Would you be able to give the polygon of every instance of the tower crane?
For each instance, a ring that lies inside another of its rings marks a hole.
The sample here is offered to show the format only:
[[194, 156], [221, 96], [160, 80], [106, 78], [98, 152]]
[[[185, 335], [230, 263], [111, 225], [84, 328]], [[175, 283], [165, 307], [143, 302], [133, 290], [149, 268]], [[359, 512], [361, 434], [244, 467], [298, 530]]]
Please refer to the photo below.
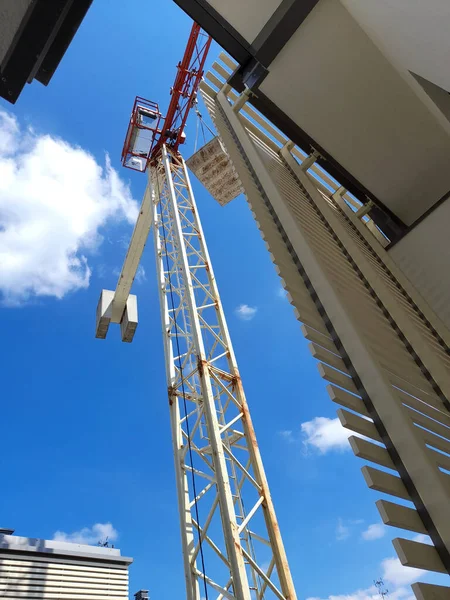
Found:
[[184, 127], [196, 97], [211, 39], [194, 22], [182, 61], [178, 65], [167, 115], [163, 117], [156, 103], [137, 96], [134, 104], [122, 153], [122, 165], [148, 174], [148, 183], [115, 292], [103, 289], [98, 305], [96, 337], [105, 339], [111, 322], [120, 323], [123, 342], [131, 342], [137, 326], [137, 301], [130, 291], [150, 229], [153, 231], [173, 449], [187, 600], [216, 599], [243, 600], [263, 599], [296, 600], [295, 591], [259, 449], [187, 169], [179, 148], [184, 142]]

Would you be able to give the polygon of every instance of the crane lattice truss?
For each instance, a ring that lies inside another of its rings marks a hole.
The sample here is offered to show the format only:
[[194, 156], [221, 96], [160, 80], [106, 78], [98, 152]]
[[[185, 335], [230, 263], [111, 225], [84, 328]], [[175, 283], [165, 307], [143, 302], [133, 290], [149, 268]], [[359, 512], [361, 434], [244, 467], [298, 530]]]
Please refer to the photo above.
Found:
[[177, 149], [184, 139], [184, 125], [195, 100], [211, 40], [194, 22], [183, 58], [179, 64], [167, 116], [163, 118], [156, 103], [137, 98], [133, 108], [122, 154], [123, 165], [142, 172], [147, 170], [149, 181], [116, 289], [102, 291], [97, 309], [96, 337], [105, 339], [111, 322], [120, 324], [123, 342], [131, 342], [137, 326], [137, 299], [130, 291], [149, 231], [153, 225], [174, 456], [187, 596], [187, 600], [216, 599], [259, 600], [266, 599], [295, 600], [296, 596], [228, 330], [186, 167]]
[[244, 600], [268, 598], [295, 599], [295, 593], [269, 490], [222, 306], [186, 167], [182, 157], [164, 146], [148, 171], [149, 183], [144, 202], [151, 202], [166, 368], [184, 565], [188, 600], [198, 600], [204, 596]]

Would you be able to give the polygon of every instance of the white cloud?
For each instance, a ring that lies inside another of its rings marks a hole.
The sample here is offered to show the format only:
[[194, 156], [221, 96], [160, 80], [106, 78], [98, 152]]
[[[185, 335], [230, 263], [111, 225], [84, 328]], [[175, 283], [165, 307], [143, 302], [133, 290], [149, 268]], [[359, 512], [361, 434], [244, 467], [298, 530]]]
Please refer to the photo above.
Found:
[[311, 447], [323, 454], [331, 450], [336, 450], [343, 451], [349, 449], [349, 445], [347, 441], [352, 432], [342, 426], [338, 418], [332, 419], [324, 417], [316, 417], [310, 421], [301, 424], [301, 430], [303, 437], [303, 442], [307, 447]]
[[353, 531], [356, 525], [360, 525], [364, 523], [363, 519], [344, 519], [339, 516], [337, 523], [335, 531], [335, 536], [337, 541], [343, 541], [349, 538]]
[[292, 430], [282, 430], [277, 433], [285, 440], [285, 441], [289, 443], [293, 443], [296, 441]]
[[106, 277], [107, 273], [108, 270], [106, 265], [101, 263], [96, 266], [96, 272], [98, 277], [102, 279]]
[[135, 280], [138, 284], [142, 283], [147, 280], [146, 276], [146, 273], [144, 267], [141, 265], [139, 265], [137, 271], [136, 270]]
[[36, 135], [31, 128], [24, 131], [14, 116], [0, 109], [0, 294], [5, 304], [20, 304], [36, 296], [50, 296], [61, 298], [69, 292], [88, 287], [91, 271], [87, 256], [97, 250], [102, 241], [100, 230], [110, 220], [125, 220], [132, 224], [138, 215], [138, 207], [129, 190], [112, 167], [108, 155], [104, 168], [89, 153], [62, 140], [48, 135]]
[[[348, 594], [329, 595], [326, 599], [322, 599], [317, 597], [309, 597], [307, 600], [380, 600], [380, 593], [374, 585], [366, 589], [358, 590]], [[389, 600], [415, 600], [414, 596], [409, 589], [402, 587], [388, 593]]]
[[257, 310], [258, 310], [257, 307], [251, 307], [246, 304], [242, 304], [236, 308], [235, 311], [236, 315], [242, 320], [244, 320], [248, 321], [253, 319], [256, 314]]
[[[377, 590], [374, 585], [373, 587], [363, 590], [358, 590], [350, 594], [343, 594], [335, 595], [333, 594], [327, 597], [327, 600], [379, 600], [379, 595]], [[311, 597], [306, 600], [322, 600], [318, 597]]]
[[426, 574], [425, 570], [408, 567], [403, 566], [398, 558], [392, 557], [383, 560], [381, 565], [382, 567], [382, 577], [385, 582], [388, 582], [397, 587], [407, 585], [413, 583]]
[[15, 152], [17, 145], [19, 130], [18, 124], [14, 116], [1, 110], [0, 111], [0, 156], [7, 156]]
[[427, 544], [432, 545], [432, 543], [431, 539], [428, 535], [422, 534], [418, 534], [412, 538], [412, 541], [423, 543]]
[[363, 531], [361, 535], [364, 540], [370, 541], [382, 538], [385, 534], [385, 525], [378, 523], [369, 525], [367, 529]]
[[[397, 558], [393, 557], [389, 557], [384, 559], [381, 564], [382, 579], [384, 583], [384, 588], [388, 590], [388, 596], [389, 600], [415, 600], [415, 597], [410, 588], [409, 585], [419, 580], [427, 572], [422, 570], [403, 566]], [[313, 597], [307, 598], [307, 600], [380, 600], [380, 595], [377, 586], [373, 585], [365, 589], [360, 589], [347, 594], [331, 594], [325, 598]]]
[[100, 542], [105, 542], [107, 538], [109, 542], [114, 542], [118, 537], [118, 533], [111, 523], [96, 523], [91, 528], [87, 527], [69, 534], [62, 531], [56, 531], [53, 537], [53, 540], [81, 544], [96, 545]]
[[350, 530], [348, 526], [346, 526], [341, 518], [339, 518], [338, 521], [336, 528], [336, 540], [341, 541], [343, 541], [347, 539], [350, 535]]
[[287, 294], [286, 290], [282, 287], [279, 287], [277, 291], [277, 296], [283, 299], [287, 299]]
[[131, 239], [131, 234], [129, 235], [124, 234], [120, 236], [120, 237], [117, 241], [117, 242], [123, 249], [128, 250]]

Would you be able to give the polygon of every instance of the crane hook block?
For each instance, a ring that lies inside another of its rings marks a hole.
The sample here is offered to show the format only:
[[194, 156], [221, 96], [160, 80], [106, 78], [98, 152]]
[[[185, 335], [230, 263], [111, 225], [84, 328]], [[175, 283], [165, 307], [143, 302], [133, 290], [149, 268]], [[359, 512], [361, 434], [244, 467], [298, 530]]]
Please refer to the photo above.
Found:
[[96, 322], [96, 338], [105, 339], [107, 335], [110, 323], [113, 322], [120, 323], [122, 341], [130, 343], [133, 339], [138, 323], [137, 300], [136, 295], [130, 294], [127, 299], [126, 303], [122, 311], [115, 299], [115, 293], [109, 290], [102, 290], [97, 307]]

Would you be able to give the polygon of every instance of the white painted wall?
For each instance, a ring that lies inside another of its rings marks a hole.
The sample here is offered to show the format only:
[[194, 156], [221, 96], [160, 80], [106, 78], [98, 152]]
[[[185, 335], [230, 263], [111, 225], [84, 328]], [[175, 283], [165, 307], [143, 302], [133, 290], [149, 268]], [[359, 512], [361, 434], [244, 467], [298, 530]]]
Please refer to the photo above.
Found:
[[341, 164], [370, 190], [407, 224], [411, 224], [450, 189], [450, 137], [447, 130], [367, 35], [339, 0], [321, 0], [273, 62], [269, 74], [260, 89]]
[[450, 243], [450, 198], [442, 204], [394, 246], [388, 253], [402, 270], [430, 306], [450, 330]]
[[450, 0], [341, 0], [342, 4], [346, 7], [384, 53], [398, 66], [415, 73], [450, 92], [450, 70], [449, 66], [450, 48]]
[[209, 0], [209, 4], [224, 18], [251, 44], [264, 26], [279, 5], [282, 0]]

